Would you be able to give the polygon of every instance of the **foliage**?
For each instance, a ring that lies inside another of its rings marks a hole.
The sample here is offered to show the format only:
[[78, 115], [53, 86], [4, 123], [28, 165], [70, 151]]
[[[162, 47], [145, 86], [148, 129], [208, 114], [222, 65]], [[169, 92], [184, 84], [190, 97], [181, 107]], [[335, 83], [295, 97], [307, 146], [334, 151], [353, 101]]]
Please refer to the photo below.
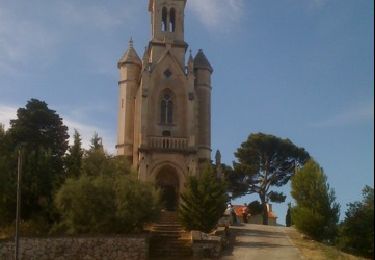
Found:
[[363, 200], [359, 202], [350, 203], [346, 212], [346, 216], [344, 221], [340, 226], [339, 231], [339, 235], [338, 244], [340, 248], [346, 251], [367, 257], [374, 258], [374, 189], [368, 186], [363, 189]]
[[9, 136], [4, 129], [2, 125], [0, 125], [0, 227], [4, 226], [10, 223], [15, 219], [16, 203], [16, 181], [17, 157], [17, 153], [9, 149], [10, 145], [9, 143], [10, 141]]
[[251, 202], [248, 206], [249, 213], [252, 215], [257, 215], [262, 214], [263, 210], [262, 204], [258, 201], [255, 201]]
[[74, 177], [78, 177], [81, 175], [82, 171], [82, 167], [83, 153], [81, 138], [79, 132], [75, 129], [74, 136], [74, 142], [73, 146], [70, 147], [68, 151], [69, 153], [65, 155], [65, 159], [64, 160], [65, 164], [66, 176], [71, 178]]
[[228, 179], [232, 182], [233, 192], [236, 196], [243, 196], [249, 193], [258, 193], [263, 207], [263, 224], [268, 225], [267, 204], [269, 201], [279, 203], [285, 201], [286, 196], [282, 193], [271, 190], [274, 187], [280, 187], [288, 183], [293, 174], [296, 166], [304, 163], [309, 158], [309, 154], [302, 148], [297, 147], [288, 139], [284, 139], [271, 135], [260, 133], [255, 134], [251, 134], [246, 141], [242, 143], [235, 154], [238, 161], [234, 163], [234, 172]]
[[226, 207], [225, 185], [222, 181], [217, 179], [211, 167], [207, 166], [203, 173], [198, 177], [190, 177], [187, 182], [186, 186], [186, 190], [182, 193], [179, 208], [179, 219], [184, 227], [189, 230], [196, 230], [208, 233], [214, 229], [223, 213]]
[[64, 180], [63, 157], [68, 147], [68, 140], [69, 136], [67, 132], [68, 128], [64, 126], [62, 120], [54, 110], [49, 109], [47, 103], [34, 99], [30, 99], [27, 103], [25, 108], [19, 108], [17, 112], [17, 119], [10, 121], [10, 128], [5, 133], [2, 129], [1, 134], [4, 142], [1, 142], [0, 167], [1, 171], [0, 176], [3, 187], [0, 192], [0, 203], [2, 224], [7, 224], [13, 219], [16, 206], [15, 196], [17, 179], [16, 179], [18, 151], [22, 149], [22, 219], [27, 220], [31, 219], [37, 216], [42, 216], [47, 222], [52, 220], [54, 213], [52, 199], [54, 192]]
[[11, 126], [9, 132], [13, 140], [15, 146], [23, 145], [23, 146], [27, 151], [31, 151], [37, 148], [47, 151], [48, 149], [53, 159], [53, 165], [58, 168], [52, 170], [62, 173], [62, 158], [68, 148], [68, 140], [69, 136], [67, 132], [68, 128], [64, 126], [62, 120], [56, 112], [56, 111], [49, 109], [47, 103], [35, 99], [31, 99], [27, 103], [25, 108], [19, 108], [17, 112], [17, 119], [9, 121]]
[[100, 176], [94, 177], [86, 176], [82, 176], [78, 179], [68, 179], [58, 192], [55, 199], [55, 203], [58, 210], [61, 215], [61, 222], [57, 230], [63, 231], [70, 234], [92, 234], [115, 233], [126, 233], [141, 230], [144, 223], [155, 219], [160, 211], [159, 194], [152, 185], [142, 183], [128, 176], [122, 175], [120, 176]]
[[336, 200], [334, 190], [330, 188], [327, 182], [327, 178], [319, 164], [312, 160], [309, 160], [296, 174], [292, 179], [291, 189], [291, 193], [297, 205], [292, 209], [292, 220], [297, 229], [317, 240], [333, 240], [335, 237], [337, 229], [337, 224], [339, 217], [339, 213], [340, 205], [334, 201]]
[[102, 139], [103, 138], [99, 137], [98, 133], [94, 133], [94, 135], [91, 140], [91, 143], [90, 150], [97, 150], [101, 149], [102, 151], [103, 147], [102, 143]]

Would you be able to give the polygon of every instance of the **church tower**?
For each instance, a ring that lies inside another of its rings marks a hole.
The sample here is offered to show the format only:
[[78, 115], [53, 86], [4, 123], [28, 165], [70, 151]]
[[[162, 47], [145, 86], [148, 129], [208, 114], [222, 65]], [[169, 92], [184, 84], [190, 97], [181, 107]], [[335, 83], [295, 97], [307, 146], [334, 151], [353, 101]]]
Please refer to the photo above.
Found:
[[211, 77], [213, 70], [203, 51], [199, 50], [194, 58], [191, 53], [185, 61], [188, 46], [184, 38], [184, 13], [187, 0], [149, 0], [149, 11], [151, 15], [152, 38], [145, 50], [142, 59], [137, 55], [131, 39], [127, 50], [118, 63], [118, 68], [120, 72], [117, 149], [117, 155], [125, 155], [137, 170], [140, 180], [153, 182], [162, 189], [166, 208], [173, 210], [177, 207], [180, 193], [184, 188], [187, 177], [198, 175], [205, 163], [210, 162], [211, 158]]

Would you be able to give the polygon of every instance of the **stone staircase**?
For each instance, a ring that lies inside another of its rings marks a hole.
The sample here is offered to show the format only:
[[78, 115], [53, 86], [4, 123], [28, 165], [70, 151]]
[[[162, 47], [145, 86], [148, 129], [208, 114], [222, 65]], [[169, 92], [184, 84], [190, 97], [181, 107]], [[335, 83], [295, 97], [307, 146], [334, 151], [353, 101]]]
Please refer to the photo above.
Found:
[[184, 231], [182, 226], [178, 222], [177, 217], [177, 213], [168, 211], [162, 211], [161, 216], [158, 222], [154, 224], [151, 228], [150, 253], [150, 258], [158, 258], [162, 259], [169, 258], [179, 258], [188, 257], [192, 256], [192, 250], [191, 237], [190, 232]]

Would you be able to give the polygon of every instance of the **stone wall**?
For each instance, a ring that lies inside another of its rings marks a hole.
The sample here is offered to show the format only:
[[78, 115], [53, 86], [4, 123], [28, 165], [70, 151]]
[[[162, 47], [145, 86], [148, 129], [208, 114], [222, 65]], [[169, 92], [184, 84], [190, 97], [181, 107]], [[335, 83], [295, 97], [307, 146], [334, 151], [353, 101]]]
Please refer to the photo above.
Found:
[[[149, 252], [149, 241], [148, 237], [144, 236], [126, 237], [120, 236], [118, 237], [73, 237], [51, 238], [24, 238], [20, 239], [20, 257], [24, 260], [77, 260], [89, 260], [102, 260], [106, 259], [110, 260], [121, 259], [148, 259]], [[14, 259], [14, 250], [15, 246], [13, 241], [0, 241], [0, 260], [10, 260]]]

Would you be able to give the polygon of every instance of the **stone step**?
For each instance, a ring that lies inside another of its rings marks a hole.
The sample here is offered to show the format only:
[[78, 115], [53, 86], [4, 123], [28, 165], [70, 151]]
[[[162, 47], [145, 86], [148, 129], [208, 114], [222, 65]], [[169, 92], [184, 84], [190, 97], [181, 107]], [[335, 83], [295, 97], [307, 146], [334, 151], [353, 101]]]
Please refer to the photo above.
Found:
[[151, 229], [151, 231], [179, 231], [181, 232], [185, 230], [180, 226], [164, 226], [154, 225]]
[[163, 211], [157, 223], [153, 224], [150, 229], [151, 233], [150, 248], [150, 257], [164, 257], [159, 259], [165, 259], [165, 257], [169, 257], [173, 259], [177, 259], [183, 257], [188, 257], [192, 256], [192, 245], [190, 240], [191, 236], [190, 232], [186, 232], [180, 224], [179, 225], [177, 214], [176, 212]]
[[160, 250], [151, 252], [151, 256], [154, 257], [159, 257], [164, 256], [173, 257], [171, 256], [178, 257], [183, 257], [192, 256], [193, 253], [191, 249], [187, 250], [174, 251], [168, 250]]

